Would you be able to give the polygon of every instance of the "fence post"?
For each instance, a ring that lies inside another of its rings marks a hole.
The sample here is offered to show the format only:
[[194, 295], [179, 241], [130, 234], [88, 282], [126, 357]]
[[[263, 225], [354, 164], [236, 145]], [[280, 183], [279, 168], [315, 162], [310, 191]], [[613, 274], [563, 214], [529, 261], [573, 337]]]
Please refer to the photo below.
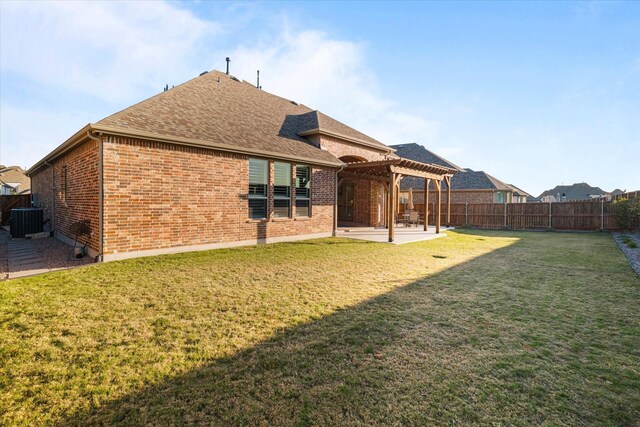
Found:
[[465, 225], [468, 225], [468, 203], [465, 203]]
[[601, 202], [601, 231], [604, 231], [604, 199], [602, 199]]
[[507, 203], [505, 200], [504, 207], [504, 227], [506, 230], [507, 226]]
[[549, 224], [548, 228], [551, 229], [552, 227], [552, 203], [550, 199], [549, 202]]

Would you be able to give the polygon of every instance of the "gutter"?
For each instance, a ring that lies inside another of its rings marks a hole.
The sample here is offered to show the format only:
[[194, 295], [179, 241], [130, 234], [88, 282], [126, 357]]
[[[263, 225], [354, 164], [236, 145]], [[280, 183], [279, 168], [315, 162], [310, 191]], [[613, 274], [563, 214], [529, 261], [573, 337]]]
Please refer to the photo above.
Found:
[[99, 202], [99, 243], [98, 254], [96, 257], [96, 262], [101, 262], [103, 259], [103, 249], [104, 211], [103, 207], [104, 203], [104, 189], [103, 166], [104, 150], [103, 139], [94, 135], [90, 129], [87, 133], [87, 137], [98, 142], [98, 151], [99, 157], [98, 168]]

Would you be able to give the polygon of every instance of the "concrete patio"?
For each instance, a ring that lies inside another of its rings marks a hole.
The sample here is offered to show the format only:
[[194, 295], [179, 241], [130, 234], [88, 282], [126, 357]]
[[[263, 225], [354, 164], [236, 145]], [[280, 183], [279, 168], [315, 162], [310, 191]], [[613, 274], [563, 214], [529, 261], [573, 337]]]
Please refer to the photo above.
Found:
[[395, 237], [393, 242], [389, 242], [389, 231], [385, 228], [363, 227], [338, 227], [337, 232], [337, 237], [341, 237], [383, 243], [387, 243], [396, 245], [435, 239], [442, 237], [446, 237], [445, 231], [452, 228], [448, 228], [442, 227], [441, 232], [437, 235], [435, 231], [435, 226], [429, 226], [428, 230], [424, 232], [423, 226], [415, 227], [398, 225], [395, 229]]

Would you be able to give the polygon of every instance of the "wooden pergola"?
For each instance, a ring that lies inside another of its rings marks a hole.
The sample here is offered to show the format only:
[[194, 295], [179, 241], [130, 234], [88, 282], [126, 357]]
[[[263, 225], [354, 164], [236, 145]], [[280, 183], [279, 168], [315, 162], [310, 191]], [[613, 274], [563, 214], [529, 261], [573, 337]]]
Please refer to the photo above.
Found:
[[428, 230], [428, 193], [430, 181], [433, 180], [437, 191], [437, 209], [435, 221], [436, 233], [440, 233], [441, 223], [441, 198], [442, 180], [447, 183], [447, 223], [450, 223], [450, 213], [451, 187], [450, 183], [451, 177], [457, 170], [433, 164], [428, 164], [402, 158], [395, 158], [379, 161], [348, 163], [343, 170], [343, 176], [377, 181], [385, 183], [388, 196], [386, 204], [386, 224], [389, 231], [389, 242], [393, 242], [395, 235], [396, 214], [399, 206], [400, 181], [403, 176], [411, 176], [424, 178], [425, 210], [424, 231]]

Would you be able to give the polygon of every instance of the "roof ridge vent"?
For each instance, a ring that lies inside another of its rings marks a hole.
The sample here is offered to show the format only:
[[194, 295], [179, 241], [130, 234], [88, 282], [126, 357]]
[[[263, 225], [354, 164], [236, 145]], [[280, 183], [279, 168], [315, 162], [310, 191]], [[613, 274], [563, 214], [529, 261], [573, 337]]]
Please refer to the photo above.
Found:
[[296, 101], [290, 100], [289, 102], [297, 106], [299, 105]]
[[229, 75], [231, 79], [237, 82], [241, 82], [240, 79], [239, 79], [236, 77], [232, 75]]

